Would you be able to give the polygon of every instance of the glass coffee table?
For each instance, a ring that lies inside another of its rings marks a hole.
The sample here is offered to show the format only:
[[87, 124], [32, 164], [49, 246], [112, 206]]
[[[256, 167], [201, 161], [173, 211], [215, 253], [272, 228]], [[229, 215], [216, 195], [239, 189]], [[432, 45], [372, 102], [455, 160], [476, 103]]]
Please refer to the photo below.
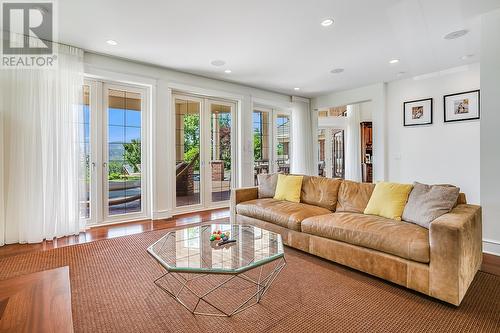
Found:
[[[169, 232], [148, 248], [149, 254], [154, 257], [167, 272], [154, 281], [156, 285], [166, 292], [192, 313], [199, 315], [224, 316], [231, 316], [259, 303], [286, 264], [281, 235], [256, 227], [231, 224], [213, 224], [185, 228]], [[210, 235], [217, 230], [230, 232], [230, 239], [235, 239], [235, 243], [219, 246], [210, 241]]]

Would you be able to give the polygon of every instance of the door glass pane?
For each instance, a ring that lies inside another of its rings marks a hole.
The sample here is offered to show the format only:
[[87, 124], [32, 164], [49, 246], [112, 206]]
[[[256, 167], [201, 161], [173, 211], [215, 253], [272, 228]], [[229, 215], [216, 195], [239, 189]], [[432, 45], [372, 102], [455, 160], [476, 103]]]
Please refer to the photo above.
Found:
[[88, 85], [83, 85], [83, 100], [81, 112], [78, 123], [79, 127], [80, 147], [80, 168], [79, 172], [80, 188], [80, 217], [86, 219], [90, 218], [90, 140], [90, 90]]
[[211, 158], [210, 162], [211, 180], [212, 202], [228, 201], [230, 197], [231, 181], [231, 114], [231, 107], [226, 105], [216, 104], [210, 104], [211, 140]]
[[345, 171], [344, 160], [344, 130], [334, 130], [332, 141], [333, 168], [332, 173], [334, 178], [344, 178]]
[[176, 160], [175, 164], [176, 176], [176, 207], [193, 205], [201, 203], [200, 192], [200, 117], [201, 102], [179, 98], [175, 98], [175, 119], [176, 125], [175, 138]]
[[326, 130], [324, 129], [318, 129], [318, 159], [319, 157], [318, 166], [318, 176], [325, 177], [326, 177], [326, 172], [325, 165], [326, 167], [325, 150], [325, 146]]
[[257, 174], [264, 173], [269, 173], [270, 141], [269, 131], [270, 127], [269, 117], [270, 113], [263, 111], [253, 111], [253, 138], [254, 160], [254, 177], [255, 185], [257, 185]]
[[286, 174], [290, 173], [290, 146], [291, 142], [290, 137], [290, 116], [288, 115], [279, 114], [276, 119], [276, 126], [277, 148], [277, 158], [278, 172], [282, 172]]
[[110, 89], [108, 93], [108, 180], [109, 187], [108, 196], [108, 214], [111, 215], [132, 213], [142, 211], [142, 189], [141, 185], [142, 175], [142, 170], [141, 121], [142, 98], [141, 94], [126, 91]]

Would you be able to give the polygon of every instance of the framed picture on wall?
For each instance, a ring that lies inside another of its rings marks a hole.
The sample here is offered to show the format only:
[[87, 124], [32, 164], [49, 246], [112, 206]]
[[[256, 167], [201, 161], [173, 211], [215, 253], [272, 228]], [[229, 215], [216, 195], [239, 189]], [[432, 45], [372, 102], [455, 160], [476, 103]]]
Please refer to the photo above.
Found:
[[451, 122], [468, 120], [479, 119], [480, 117], [480, 90], [475, 90], [473, 91], [463, 92], [444, 96], [444, 122]]
[[408, 126], [427, 125], [432, 124], [433, 118], [433, 99], [431, 98], [424, 99], [404, 102], [403, 107], [403, 116], [404, 126]]

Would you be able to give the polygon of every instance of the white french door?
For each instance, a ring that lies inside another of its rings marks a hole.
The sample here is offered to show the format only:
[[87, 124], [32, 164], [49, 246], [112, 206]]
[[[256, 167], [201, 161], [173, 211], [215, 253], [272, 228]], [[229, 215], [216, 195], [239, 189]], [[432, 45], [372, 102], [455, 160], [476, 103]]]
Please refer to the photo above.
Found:
[[252, 121], [253, 140], [254, 178], [255, 183], [257, 186], [257, 174], [278, 172], [289, 173], [290, 169], [292, 153], [291, 118], [291, 113], [286, 111], [255, 107], [253, 112]]
[[118, 83], [93, 80], [86, 80], [85, 85], [88, 94], [84, 98], [84, 116], [86, 111], [89, 115], [88, 126], [88, 142], [84, 142], [86, 149], [87, 170], [85, 203], [81, 210], [87, 219], [87, 225], [92, 225], [122, 221], [141, 219], [149, 217], [149, 198], [147, 188], [148, 180], [147, 157], [148, 101], [146, 88]]
[[236, 104], [230, 101], [180, 94], [173, 94], [173, 100], [175, 140], [175, 172], [172, 176], [175, 187], [174, 206], [176, 212], [191, 211], [212, 208], [229, 206], [231, 188], [234, 187], [236, 166], [235, 151], [235, 143], [236, 135], [234, 131], [235, 127]]

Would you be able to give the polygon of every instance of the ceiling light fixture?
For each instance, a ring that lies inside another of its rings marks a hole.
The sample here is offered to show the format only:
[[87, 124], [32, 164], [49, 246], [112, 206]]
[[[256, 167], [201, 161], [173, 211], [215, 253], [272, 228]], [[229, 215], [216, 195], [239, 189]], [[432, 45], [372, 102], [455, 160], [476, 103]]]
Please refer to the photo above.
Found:
[[218, 67], [225, 65], [227, 63], [223, 60], [217, 59], [218, 60], [214, 60], [209, 63], [212, 65]]
[[321, 24], [323, 27], [327, 27], [333, 24], [334, 22], [334, 20], [330, 18], [326, 18], [328, 19], [324, 19], [321, 23]]
[[469, 31], [465, 29], [461, 30], [454, 31], [445, 35], [443, 38], [447, 40], [451, 40], [459, 38], [465, 36]]
[[118, 42], [114, 40], [110, 39], [111, 40], [107, 40], [106, 43], [110, 45], [114, 46], [118, 45]]
[[466, 60], [471, 58], [475, 56], [472, 54], [469, 54], [465, 55], [459, 58], [462, 60]]
[[388, 62], [391, 64], [395, 64], [399, 62], [399, 59], [393, 59]]
[[299, 91], [301, 89], [299, 87], [295, 87], [294, 89], [295, 91]]
[[226, 69], [224, 72], [227, 74], [229, 74], [233, 72], [229, 69]]
[[332, 69], [330, 72], [330, 73], [335, 74], [339, 74], [345, 71], [344, 70], [343, 68], [334, 68], [336, 69]]

